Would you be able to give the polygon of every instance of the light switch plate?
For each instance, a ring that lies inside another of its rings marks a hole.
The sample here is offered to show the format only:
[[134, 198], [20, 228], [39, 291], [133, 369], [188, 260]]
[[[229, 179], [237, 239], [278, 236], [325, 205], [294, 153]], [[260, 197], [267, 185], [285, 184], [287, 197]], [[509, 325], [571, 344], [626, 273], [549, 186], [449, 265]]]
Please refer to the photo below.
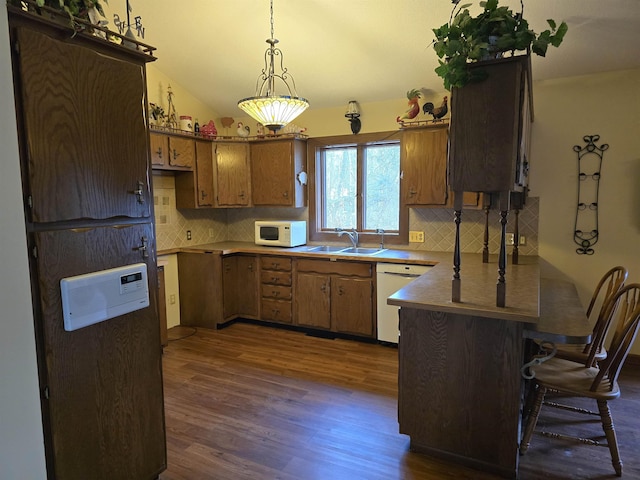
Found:
[[420, 243], [424, 242], [424, 232], [422, 231], [410, 231], [409, 234], [409, 242], [414, 243]]

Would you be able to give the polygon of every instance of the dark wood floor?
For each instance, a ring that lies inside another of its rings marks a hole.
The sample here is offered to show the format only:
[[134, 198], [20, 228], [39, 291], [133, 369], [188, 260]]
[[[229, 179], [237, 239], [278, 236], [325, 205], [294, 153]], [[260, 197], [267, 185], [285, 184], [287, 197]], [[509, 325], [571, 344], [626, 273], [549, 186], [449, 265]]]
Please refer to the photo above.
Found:
[[[416, 479], [494, 480], [494, 476], [409, 452], [409, 438], [397, 432], [397, 350], [389, 347], [345, 340], [314, 338], [301, 333], [261, 326], [238, 323], [219, 331], [178, 327], [169, 332], [170, 343], [163, 353], [168, 459], [168, 469], [160, 476], [161, 480], [241, 480], [245, 479], [320, 480], [374, 480]], [[616, 479], [606, 447], [590, 447], [535, 435], [528, 453], [521, 458], [520, 479]], [[624, 466], [623, 478], [640, 479], [640, 367], [624, 371], [621, 379], [622, 397], [610, 403]], [[540, 423], [547, 425], [563, 420], [561, 428], [566, 428], [567, 413], [552, 409], [543, 410]], [[585, 427], [599, 437], [601, 430], [597, 423], [590, 423]], [[491, 442], [491, 432], [487, 432], [487, 442]]]

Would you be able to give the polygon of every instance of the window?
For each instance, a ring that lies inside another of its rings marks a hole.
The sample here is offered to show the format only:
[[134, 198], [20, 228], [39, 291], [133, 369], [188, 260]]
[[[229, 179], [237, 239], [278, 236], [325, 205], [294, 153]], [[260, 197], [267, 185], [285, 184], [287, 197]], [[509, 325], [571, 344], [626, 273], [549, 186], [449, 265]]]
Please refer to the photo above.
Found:
[[360, 234], [361, 242], [380, 242], [379, 228], [385, 231], [385, 242], [399, 244], [406, 226], [400, 207], [400, 141], [391, 134], [369, 134], [364, 136], [358, 136], [359, 143], [353, 143], [354, 136], [314, 139], [309, 142], [309, 163], [312, 180], [310, 192], [310, 240], [336, 241], [335, 232], [337, 228], [348, 230], [355, 228]]

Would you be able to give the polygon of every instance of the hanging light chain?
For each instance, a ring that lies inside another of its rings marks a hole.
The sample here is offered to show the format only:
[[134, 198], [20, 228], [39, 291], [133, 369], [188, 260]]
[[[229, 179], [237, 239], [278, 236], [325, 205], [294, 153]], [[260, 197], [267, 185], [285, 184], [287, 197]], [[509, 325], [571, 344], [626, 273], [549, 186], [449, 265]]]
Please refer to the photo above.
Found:
[[273, 4], [273, 0], [270, 0], [270, 19], [271, 35], [271, 39], [274, 39], [274, 23]]

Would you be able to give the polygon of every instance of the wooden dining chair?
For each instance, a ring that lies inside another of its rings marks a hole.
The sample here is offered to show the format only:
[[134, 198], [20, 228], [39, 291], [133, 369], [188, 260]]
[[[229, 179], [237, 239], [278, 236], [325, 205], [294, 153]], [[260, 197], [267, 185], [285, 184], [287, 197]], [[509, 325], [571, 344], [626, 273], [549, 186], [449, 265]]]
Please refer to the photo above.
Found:
[[595, 289], [586, 312], [587, 318], [592, 319], [592, 313], [595, 317], [595, 306], [600, 305], [594, 325], [590, 344], [556, 344], [557, 351], [555, 357], [588, 364], [590, 366], [594, 366], [606, 358], [607, 352], [604, 343], [611, 326], [614, 309], [607, 309], [609, 301], [613, 298], [624, 285], [628, 274], [627, 269], [621, 266], [616, 266], [604, 274]]
[[[638, 332], [640, 325], [640, 284], [635, 283], [626, 286], [617, 293], [607, 308], [613, 310], [616, 318], [616, 329], [610, 344], [608, 355], [597, 367], [559, 358], [553, 358], [539, 365], [531, 367], [535, 392], [520, 447], [520, 454], [524, 454], [528, 449], [546, 394], [550, 392], [571, 397], [583, 397], [595, 400], [598, 407], [598, 412], [589, 411], [585, 409], [571, 408], [574, 412], [599, 416], [610, 452], [613, 466], [618, 477], [622, 475], [622, 466], [612, 417], [607, 401], [620, 397], [620, 390], [617, 380], [621, 369]], [[541, 434], [555, 438], [572, 438], [584, 444], [598, 445], [596, 441], [547, 432]]]

